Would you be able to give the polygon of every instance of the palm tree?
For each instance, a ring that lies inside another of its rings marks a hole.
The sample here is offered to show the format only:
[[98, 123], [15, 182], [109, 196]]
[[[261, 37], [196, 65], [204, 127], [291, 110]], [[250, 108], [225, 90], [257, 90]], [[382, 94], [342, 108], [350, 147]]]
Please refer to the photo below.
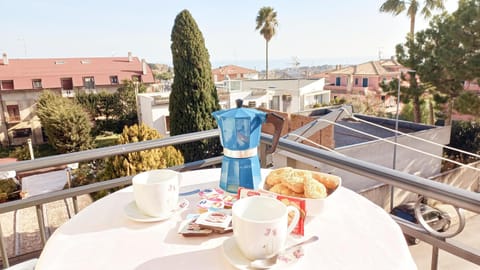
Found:
[[256, 30], [260, 30], [260, 34], [265, 38], [266, 42], [266, 78], [268, 81], [268, 44], [271, 39], [276, 33], [276, 27], [278, 26], [277, 15], [276, 11], [271, 7], [262, 7], [259, 11], [256, 20]]
[[[396, 16], [405, 11], [410, 19], [410, 34], [412, 38], [415, 32], [415, 19], [420, 7], [420, 1], [414, 0], [407, 1], [399, 0], [387, 0], [380, 6], [380, 12], [392, 13], [395, 17]], [[432, 16], [432, 10], [436, 9], [443, 10], [445, 9], [444, 4], [444, 0], [425, 0], [423, 7], [420, 11], [424, 18], [428, 18]]]

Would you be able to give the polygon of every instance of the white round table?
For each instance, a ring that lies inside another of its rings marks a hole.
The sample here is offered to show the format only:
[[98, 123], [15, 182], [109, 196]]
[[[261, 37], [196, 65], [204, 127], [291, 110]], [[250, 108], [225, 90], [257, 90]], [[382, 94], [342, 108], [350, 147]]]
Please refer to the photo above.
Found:
[[[126, 216], [124, 207], [133, 201], [132, 187], [128, 187], [95, 202], [87, 207], [55, 231], [47, 242], [37, 263], [36, 270], [113, 269], [145, 270], [152, 269], [236, 269], [225, 257], [222, 245], [232, 237], [232, 233], [211, 235], [202, 237], [184, 237], [178, 233], [179, 223], [190, 213], [197, 213], [196, 203], [201, 199], [198, 194], [181, 197], [189, 200], [190, 204], [188, 209], [171, 217], [167, 220], [149, 223], [133, 221]], [[319, 216], [307, 218], [305, 222], [305, 238], [317, 234], [321, 240], [304, 247], [305, 255], [298, 261], [291, 265], [289, 269], [403, 269], [417, 269], [400, 228], [385, 211], [363, 197], [345, 188], [340, 188], [326, 203], [322, 212]], [[192, 190], [218, 187], [221, 169], [206, 169], [194, 171], [184, 172], [181, 187], [181, 192]], [[268, 171], [264, 169], [261, 174], [265, 177]]]

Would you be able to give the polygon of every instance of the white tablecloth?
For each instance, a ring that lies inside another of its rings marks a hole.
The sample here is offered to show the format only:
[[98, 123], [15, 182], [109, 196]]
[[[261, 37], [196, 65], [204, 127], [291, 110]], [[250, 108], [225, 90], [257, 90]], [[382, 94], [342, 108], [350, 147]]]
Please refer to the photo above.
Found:
[[[195, 205], [200, 197], [196, 194], [186, 197], [190, 202], [189, 209], [165, 221], [149, 223], [131, 221], [124, 213], [124, 207], [133, 200], [132, 189], [128, 187], [91, 204], [54, 232], [47, 242], [38, 261], [36, 270], [95, 269], [229, 269], [233, 268], [224, 257], [221, 244], [233, 234], [218, 234], [207, 237], [183, 237], [177, 233], [179, 224], [187, 214], [197, 212]], [[400, 228], [385, 211], [361, 196], [345, 188], [340, 188], [326, 203], [322, 213], [316, 217], [308, 217], [306, 221], [305, 236], [318, 235], [321, 240], [304, 247], [305, 256], [290, 267], [294, 269], [417, 269]], [[183, 173], [182, 192], [188, 190], [218, 187], [220, 169], [208, 169]], [[267, 171], [262, 171], [264, 177]]]

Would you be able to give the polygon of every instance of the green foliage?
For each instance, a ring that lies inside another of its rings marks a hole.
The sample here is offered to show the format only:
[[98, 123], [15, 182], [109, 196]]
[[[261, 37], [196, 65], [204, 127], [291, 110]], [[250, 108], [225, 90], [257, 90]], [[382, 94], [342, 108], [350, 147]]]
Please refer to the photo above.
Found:
[[157, 73], [155, 74], [155, 78], [159, 80], [169, 80], [173, 78], [173, 72], [169, 70], [165, 72]]
[[[183, 164], [183, 155], [172, 146], [171, 146], [124, 154], [109, 158], [106, 160], [104, 173], [101, 179], [111, 179], [130, 175], [134, 175], [145, 171], [173, 166]], [[125, 127], [123, 132], [118, 139], [118, 144], [124, 144], [157, 139], [161, 137], [157, 131], [143, 124], [139, 125], [141, 126], [136, 125], [129, 127]]]
[[[480, 125], [478, 122], [452, 121], [451, 137], [449, 146], [455, 148], [459, 149], [476, 154], [480, 154]], [[477, 161], [479, 159], [460, 152], [448, 149], [444, 149], [444, 155], [451, 159], [455, 160], [462, 163], [466, 164]], [[457, 165], [449, 163], [444, 163], [444, 170], [448, 170], [453, 168], [457, 166]]]
[[98, 117], [97, 109], [97, 105], [99, 101], [98, 96], [97, 94], [89, 93], [88, 94], [82, 91], [76, 91], [75, 95], [75, 99], [77, 103], [81, 105], [89, 114], [92, 118], [94, 118]]
[[136, 90], [140, 93], [146, 92], [146, 85], [130, 80], [124, 80], [117, 93], [110, 93], [102, 90], [99, 94], [93, 93], [76, 93], [76, 100], [84, 109], [90, 113], [95, 121], [95, 125], [92, 134], [95, 136], [101, 134], [105, 131], [110, 131], [114, 133], [121, 133], [124, 126], [130, 126], [138, 123], [136, 96]]
[[67, 153], [90, 149], [93, 147], [93, 141], [90, 133], [92, 125], [88, 114], [84, 111], [82, 107], [73, 101], [56, 94], [50, 91], [46, 90], [41, 95], [37, 103], [37, 114], [48, 138], [50, 144], [61, 153]]
[[[97, 172], [103, 171], [104, 161], [102, 160], [93, 160], [95, 161], [83, 162], [79, 162], [79, 169], [72, 170], [71, 175], [72, 175], [71, 182], [71, 187], [76, 187], [95, 183], [104, 180], [100, 178]], [[93, 200], [97, 200], [109, 194], [113, 191], [118, 189], [107, 190], [104, 190], [96, 192], [91, 193], [90, 195]]]
[[444, 10], [444, 0], [427, 0], [423, 1], [423, 6], [421, 6], [418, 0], [407, 1], [393, 0], [387, 0], [381, 5], [380, 10], [382, 12], [391, 13], [396, 16], [406, 11], [406, 15], [410, 18], [410, 35], [413, 36], [414, 34], [416, 15], [418, 14], [419, 10], [424, 17], [425, 18], [429, 18], [432, 14], [432, 10], [437, 9]]
[[138, 93], [142, 93], [146, 92], [147, 87], [143, 83], [131, 80], [124, 80], [121, 86], [117, 89], [118, 98], [117, 103], [120, 104], [120, 108], [118, 112], [120, 120], [128, 120], [132, 124], [137, 124], [138, 122], [137, 110], [136, 95]]
[[397, 56], [405, 55], [406, 48], [408, 48], [409, 59], [413, 65], [406, 65], [411, 68], [415, 69], [423, 82], [432, 86], [435, 90], [437, 95], [441, 95], [448, 98], [445, 115], [447, 125], [451, 124], [451, 118], [453, 107], [457, 98], [462, 95], [464, 82], [466, 80], [472, 80], [480, 77], [480, 1], [470, 0], [464, 0], [459, 2], [459, 8], [451, 15], [445, 13], [435, 17], [428, 28], [416, 34], [415, 41], [408, 39], [405, 46], [397, 46]]
[[[408, 103], [404, 103], [400, 114], [399, 119], [413, 122], [414, 120], [414, 107], [412, 103]], [[422, 102], [420, 105], [420, 122], [425, 123], [429, 123], [430, 112], [429, 107], [427, 102]]]
[[[216, 122], [212, 115], [212, 112], [220, 109], [217, 93], [213, 80], [210, 61], [208, 52], [205, 46], [204, 38], [195, 21], [188, 10], [184, 10], [177, 15], [171, 34], [171, 46], [175, 76], [173, 82], [169, 101], [170, 123], [170, 135], [176, 135], [185, 134], [200, 131], [213, 129], [217, 127]], [[218, 156], [222, 150], [218, 137], [214, 139], [206, 140], [184, 144], [178, 146], [187, 162], [204, 159], [209, 157]]]
[[480, 118], [480, 97], [476, 94], [472, 92], [463, 92], [457, 99], [454, 105], [454, 109], [461, 113], [465, 114], [469, 114], [475, 116], [475, 117]]
[[[31, 158], [29, 149], [28, 144], [24, 144], [23, 146], [19, 146], [15, 147], [13, 151], [10, 152], [9, 156], [13, 158], [15, 158], [20, 161], [23, 160], [30, 160]], [[34, 157], [39, 157], [40, 155], [40, 153], [37, 146], [32, 146], [34, 154]]]
[[7, 201], [18, 199], [19, 199], [20, 186], [11, 178], [7, 178], [9, 179], [0, 179], [0, 203]]

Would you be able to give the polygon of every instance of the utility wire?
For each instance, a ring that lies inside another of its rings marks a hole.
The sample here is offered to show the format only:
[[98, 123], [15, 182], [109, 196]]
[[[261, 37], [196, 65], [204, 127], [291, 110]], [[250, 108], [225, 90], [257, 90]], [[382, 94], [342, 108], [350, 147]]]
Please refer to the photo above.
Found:
[[[476, 171], [480, 171], [480, 169], [472, 166], [468, 164], [464, 164], [459, 162], [432, 154], [412, 147], [398, 143], [393, 142], [387, 139], [376, 136], [362, 131], [357, 130], [353, 128], [325, 119], [317, 119], [317, 121], [323, 121], [331, 124], [336, 125], [341, 127], [352, 131], [357, 132], [363, 135], [369, 136], [376, 139], [387, 142], [388, 143], [400, 146], [407, 149], [417, 152], [419, 152], [426, 155], [453, 163], [463, 167], [467, 167]], [[433, 143], [427, 140], [421, 139], [424, 141], [428, 142]], [[441, 146], [443, 146], [443, 145], [435, 143], [434, 144]], [[413, 136], [415, 138], [419, 138], [414, 136]], [[293, 134], [288, 134], [291, 135]]]

